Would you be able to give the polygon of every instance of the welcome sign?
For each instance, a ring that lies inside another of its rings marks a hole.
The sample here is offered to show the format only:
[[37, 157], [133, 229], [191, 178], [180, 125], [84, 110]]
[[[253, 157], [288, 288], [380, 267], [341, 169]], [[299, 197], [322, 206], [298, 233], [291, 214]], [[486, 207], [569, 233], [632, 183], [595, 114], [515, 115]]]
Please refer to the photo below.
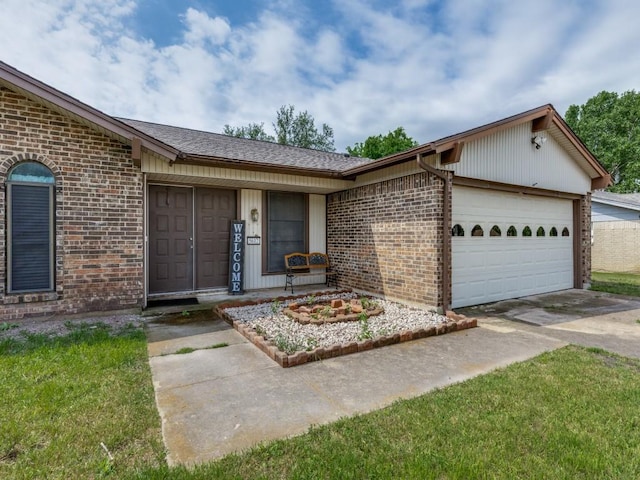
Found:
[[245, 224], [245, 220], [233, 220], [231, 224], [230, 252], [229, 269], [229, 293], [233, 295], [239, 295], [244, 293], [243, 289], [244, 271], [244, 248]]

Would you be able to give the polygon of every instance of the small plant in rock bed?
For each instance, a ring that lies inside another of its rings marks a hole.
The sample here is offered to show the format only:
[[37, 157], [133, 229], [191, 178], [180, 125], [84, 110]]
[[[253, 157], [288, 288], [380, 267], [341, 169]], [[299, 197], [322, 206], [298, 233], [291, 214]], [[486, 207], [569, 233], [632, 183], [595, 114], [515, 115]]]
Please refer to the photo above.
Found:
[[306, 344], [306, 351], [310, 351], [314, 349], [319, 345], [318, 340], [312, 337], [308, 337], [305, 342]]
[[331, 306], [327, 305], [325, 306], [324, 306], [320, 312], [320, 315], [324, 316], [322, 317], [327, 317], [331, 316], [332, 310]]
[[365, 297], [361, 297], [359, 300], [362, 307], [366, 310], [368, 309], [370, 304], [369, 301], [370, 300]]
[[366, 297], [362, 297], [359, 299], [361, 306], [362, 306], [364, 310], [368, 310], [373, 309], [378, 307], [378, 303], [374, 300]]
[[274, 315], [278, 314], [280, 310], [281, 306], [281, 302], [279, 300], [275, 299], [274, 299], [271, 304], [271, 310]]
[[315, 302], [316, 304], [316, 297], [315, 295], [311, 295], [307, 297], [306, 302], [309, 305], [313, 305]]
[[255, 331], [257, 335], [262, 336], [264, 337], [266, 333], [266, 330], [262, 327], [260, 325], [256, 325], [254, 328]]
[[364, 340], [373, 338], [373, 333], [370, 329], [367, 313], [363, 312], [358, 316], [361, 330], [358, 336], [358, 340]]
[[278, 334], [274, 339], [274, 343], [279, 350], [289, 354], [295, 353], [297, 351], [304, 349], [302, 345], [287, 338], [282, 334]]

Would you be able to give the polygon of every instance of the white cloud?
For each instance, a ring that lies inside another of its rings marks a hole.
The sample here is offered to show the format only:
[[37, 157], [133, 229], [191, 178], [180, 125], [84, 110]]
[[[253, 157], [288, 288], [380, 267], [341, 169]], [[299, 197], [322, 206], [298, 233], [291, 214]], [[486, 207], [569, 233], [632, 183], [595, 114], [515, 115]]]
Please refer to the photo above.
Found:
[[201, 12], [192, 8], [188, 8], [184, 18], [187, 30], [184, 36], [186, 43], [201, 44], [206, 41], [210, 42], [214, 45], [222, 44], [227, 38], [231, 30], [230, 26], [227, 20], [219, 17], [211, 18], [205, 12]]
[[338, 149], [402, 125], [417, 141], [428, 141], [551, 102], [563, 113], [571, 103], [583, 103], [601, 90], [622, 91], [639, 88], [640, 58], [635, 54], [640, 36], [635, 20], [640, 17], [640, 4], [623, 0], [580, 2], [541, 0], [534, 2], [492, 1], [452, 0], [445, 3], [426, 0], [405, 0], [374, 8], [371, 1], [341, 0], [329, 7], [336, 14], [324, 24], [321, 9], [289, 0], [272, 1], [248, 23], [234, 24], [233, 19], [213, 15], [186, 5], [180, 17], [183, 30], [168, 35], [177, 41], [162, 48], [129, 27], [137, 9], [134, 0], [59, 0], [45, 3], [38, 0], [4, 0], [0, 24], [1, 60], [110, 114], [221, 132], [223, 124], [242, 125], [251, 122], [264, 122], [268, 127], [280, 105], [293, 104], [299, 110], [308, 110], [318, 122], [333, 126]]

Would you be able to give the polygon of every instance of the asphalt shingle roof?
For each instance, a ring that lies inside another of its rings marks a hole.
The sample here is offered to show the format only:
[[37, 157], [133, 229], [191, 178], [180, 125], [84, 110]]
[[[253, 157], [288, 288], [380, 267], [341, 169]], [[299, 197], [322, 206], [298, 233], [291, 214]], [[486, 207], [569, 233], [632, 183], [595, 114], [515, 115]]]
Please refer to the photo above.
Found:
[[329, 171], [338, 173], [372, 162], [372, 160], [350, 156], [346, 154], [327, 152], [284, 145], [270, 142], [238, 138], [220, 134], [129, 119], [117, 118], [119, 120], [144, 133], [188, 155], [254, 163], [258, 165], [277, 166], [285, 166], [314, 170]]

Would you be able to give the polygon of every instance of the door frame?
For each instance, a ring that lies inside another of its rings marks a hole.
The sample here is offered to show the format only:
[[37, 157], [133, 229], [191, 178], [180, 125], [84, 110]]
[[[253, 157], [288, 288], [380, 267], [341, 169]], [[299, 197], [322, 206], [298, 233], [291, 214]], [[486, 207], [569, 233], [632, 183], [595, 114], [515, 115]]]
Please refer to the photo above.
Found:
[[[198, 187], [225, 190], [231, 190], [235, 192], [235, 215], [237, 219], [241, 219], [241, 190], [237, 188], [230, 188], [218, 185], [182, 183], [157, 180], [150, 180], [145, 172], [143, 184], [144, 185], [143, 200], [143, 223], [144, 253], [143, 266], [144, 270], [143, 281], [144, 296], [143, 303], [143, 308], [146, 308], [150, 299], [163, 298], [179, 298], [199, 292], [216, 291], [222, 290], [222, 287], [201, 290], [195, 289], [196, 281], [196, 272], [194, 268], [193, 274], [192, 289], [187, 291], [175, 292], [149, 293], [149, 272], [150, 268], [149, 255], [149, 243], [150, 238], [149, 225], [149, 187], [154, 186], [161, 186], [192, 189], [193, 213], [192, 223], [195, 228], [195, 191]], [[194, 231], [194, 251], [196, 247], [195, 236]], [[196, 256], [194, 253], [193, 258], [194, 265], [196, 261]]]

